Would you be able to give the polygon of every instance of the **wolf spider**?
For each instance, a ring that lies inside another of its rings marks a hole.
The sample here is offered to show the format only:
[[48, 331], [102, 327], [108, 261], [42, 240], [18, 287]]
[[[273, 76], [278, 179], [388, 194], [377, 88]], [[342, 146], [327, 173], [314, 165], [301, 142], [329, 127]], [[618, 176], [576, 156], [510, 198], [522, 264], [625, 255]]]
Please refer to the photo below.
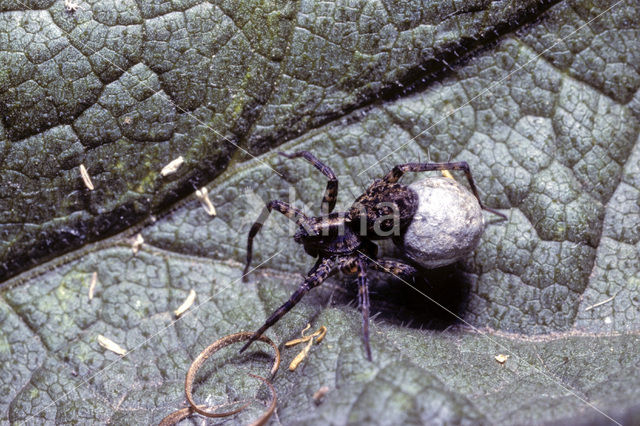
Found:
[[408, 163], [395, 166], [384, 178], [375, 180], [362, 195], [358, 197], [347, 212], [333, 213], [338, 191], [338, 181], [334, 172], [308, 151], [300, 151], [292, 154], [278, 153], [290, 159], [304, 158], [329, 179], [323, 197], [321, 207], [323, 216], [308, 217], [300, 210], [284, 202], [277, 200], [270, 201], [249, 231], [246, 263], [242, 281], [246, 281], [252, 257], [252, 241], [273, 209], [295, 221], [299, 228], [293, 237], [296, 242], [303, 245], [305, 252], [318, 259], [298, 288], [289, 299], [273, 313], [242, 348], [241, 353], [298, 303], [307, 292], [318, 286], [333, 273], [339, 270], [347, 274], [357, 274], [358, 288], [358, 300], [362, 315], [362, 330], [367, 359], [372, 359], [369, 341], [369, 292], [366, 272], [368, 268], [407, 278], [414, 276], [418, 270], [408, 264], [394, 259], [377, 259], [377, 246], [374, 241], [399, 236], [409, 225], [418, 207], [418, 195], [411, 188], [398, 182], [405, 172], [418, 172], [440, 170], [463, 170], [473, 193], [481, 208], [506, 218], [503, 214], [483, 205], [480, 200], [468, 164], [464, 162], [426, 163]]

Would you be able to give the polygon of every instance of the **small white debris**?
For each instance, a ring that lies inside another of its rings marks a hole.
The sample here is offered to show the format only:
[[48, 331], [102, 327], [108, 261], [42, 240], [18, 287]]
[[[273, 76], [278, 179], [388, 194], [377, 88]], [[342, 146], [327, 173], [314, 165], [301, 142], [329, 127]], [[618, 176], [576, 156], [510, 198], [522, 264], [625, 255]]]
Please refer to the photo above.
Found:
[[510, 355], [500, 354], [494, 357], [495, 359], [498, 363], [503, 364], [508, 360], [509, 356]]
[[195, 300], [196, 296], [196, 292], [192, 289], [191, 289], [187, 297], [183, 303], [175, 310], [174, 311], [174, 316], [179, 317], [187, 311], [193, 304]]
[[296, 356], [291, 362], [289, 366], [289, 371], [295, 371], [299, 365], [308, 355], [311, 349], [313, 343], [313, 339], [309, 339], [306, 346], [303, 348], [301, 352], [296, 355]]
[[88, 295], [89, 301], [91, 301], [93, 299], [95, 290], [97, 283], [97, 272], [93, 272], [91, 278], [91, 280]]
[[313, 395], [313, 400], [316, 405], [319, 405], [322, 401], [325, 395], [329, 392], [330, 388], [327, 386], [321, 386]]
[[441, 170], [441, 173], [443, 177], [447, 178], [454, 179], [454, 178], [450, 171], [448, 170]]
[[64, 0], [64, 5], [66, 12], [71, 14], [75, 13], [78, 9], [84, 9], [78, 4], [71, 0]]
[[133, 239], [131, 245], [132, 250], [134, 255], [136, 255], [140, 248], [144, 243], [144, 239], [141, 234], [137, 234]]
[[115, 353], [122, 356], [126, 355], [127, 351], [119, 345], [110, 339], [102, 335], [98, 335], [97, 339], [99, 344], [105, 349]]
[[304, 333], [312, 326], [309, 324], [301, 331], [302, 338], [292, 340], [285, 343], [285, 347], [288, 347], [296, 345], [300, 343], [307, 342], [307, 344], [300, 353], [299, 352], [291, 362], [289, 366], [289, 371], [295, 371], [299, 365], [308, 355], [314, 342], [314, 337], [316, 344], [320, 343], [325, 337], [327, 332], [327, 328], [325, 326], [321, 326], [319, 329], [309, 336], [305, 336]]
[[611, 317], [607, 316], [607, 318], [606, 316], [604, 320], [605, 324], [607, 324], [608, 325], [612, 323], [612, 321]]
[[94, 190], [94, 186], [92, 182], [91, 178], [84, 164], [80, 164], [79, 169], [80, 169], [80, 173], [86, 187], [90, 190]]
[[216, 216], [217, 213], [214, 206], [210, 200], [208, 195], [208, 191], [206, 187], [202, 187], [200, 190], [196, 190], [195, 194], [200, 201], [207, 214], [211, 216]]
[[611, 301], [615, 298], [615, 295], [607, 299], [589, 306], [586, 309], [585, 307], [585, 312], [600, 306], [607, 303]]
[[175, 173], [180, 166], [184, 163], [184, 159], [181, 155], [179, 157], [173, 160], [165, 166], [163, 168], [161, 171], [161, 176], [166, 176]]

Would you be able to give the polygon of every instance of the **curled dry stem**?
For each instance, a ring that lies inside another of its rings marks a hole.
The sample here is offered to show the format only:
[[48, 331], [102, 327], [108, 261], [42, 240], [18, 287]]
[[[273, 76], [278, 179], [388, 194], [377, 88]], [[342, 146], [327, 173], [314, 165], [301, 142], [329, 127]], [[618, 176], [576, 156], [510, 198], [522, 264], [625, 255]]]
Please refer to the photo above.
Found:
[[[160, 422], [160, 426], [166, 426], [173, 425], [195, 412], [206, 417], [215, 418], [227, 417], [238, 413], [244, 410], [251, 402], [251, 400], [238, 408], [230, 411], [219, 413], [212, 412], [212, 409], [222, 407], [208, 407], [204, 405], [197, 405], [193, 399], [192, 388], [197, 372], [207, 359], [213, 354], [223, 348], [231, 344], [248, 340], [255, 334], [252, 332], [238, 332], [224, 337], [214, 342], [201, 352], [192, 363], [187, 373], [185, 381], [185, 393], [190, 406], [176, 411], [168, 415]], [[270, 404], [268, 408], [257, 420], [252, 423], [252, 426], [261, 426], [270, 418], [276, 408], [277, 400], [275, 389], [271, 383], [265, 378], [255, 375], [249, 373], [250, 376], [262, 381], [268, 386], [272, 396]], [[281, 359], [280, 353], [276, 344], [270, 339], [265, 336], [260, 336], [257, 340], [267, 343], [274, 349], [275, 356], [270, 373], [272, 377], [278, 370]]]

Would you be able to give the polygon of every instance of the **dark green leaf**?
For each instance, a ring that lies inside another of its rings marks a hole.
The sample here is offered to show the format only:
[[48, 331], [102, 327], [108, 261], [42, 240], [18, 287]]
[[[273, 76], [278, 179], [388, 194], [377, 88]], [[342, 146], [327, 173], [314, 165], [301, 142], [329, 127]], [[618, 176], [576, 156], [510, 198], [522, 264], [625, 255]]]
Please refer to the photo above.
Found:
[[[328, 334], [294, 373], [282, 368], [273, 379], [278, 395], [277, 421], [286, 424], [423, 424], [638, 423], [640, 306], [640, 106], [639, 7], [633, 2], [501, 2], [421, 3], [374, 2], [344, 3], [156, 2], [90, 2], [74, 14], [66, 13], [63, 2], [8, 3], [0, 8], [0, 84], [3, 259], [7, 276], [54, 255], [51, 261], [5, 282], [0, 301], [0, 406], [7, 422], [72, 422], [156, 423], [183, 404], [184, 375], [193, 358], [212, 341], [231, 332], [254, 329], [291, 294], [313, 261], [293, 242], [285, 217], [273, 215], [256, 238], [254, 266], [262, 265], [247, 284], [240, 282], [248, 228], [268, 199], [281, 198], [317, 215], [325, 180], [312, 166], [275, 155], [275, 151], [310, 150], [334, 169], [341, 181], [338, 210], [346, 209], [368, 184], [398, 162], [462, 160], [470, 163], [484, 203], [509, 215], [506, 222], [487, 215], [488, 226], [473, 258], [415, 281], [416, 290], [383, 275], [373, 275], [373, 312], [382, 312], [372, 326], [373, 363], [366, 361], [352, 279], [338, 275], [313, 292], [267, 333], [279, 342], [297, 337], [307, 322], [328, 327]], [[210, 359], [196, 393], [199, 401], [215, 404], [266, 393], [244, 371], [266, 375], [268, 358], [250, 354], [237, 360], [234, 346]], [[214, 177], [208, 187], [219, 216], [209, 217], [196, 198], [177, 199]], [[97, 335], [107, 336], [130, 352], [122, 359], [98, 345]], [[171, 315], [194, 288], [197, 302], [179, 322]], [[175, 174], [162, 179], [159, 169], [181, 154], [187, 163]], [[87, 192], [77, 170], [83, 162], [93, 177], [96, 191]], [[248, 424], [263, 408], [257, 403], [232, 421]], [[146, 242], [134, 256], [130, 237], [140, 232]], [[323, 385], [330, 389], [321, 405], [314, 403], [312, 395]], [[93, 271], [98, 277], [94, 300], [87, 301]], [[94, 240], [101, 240], [66, 255], [63, 251]], [[298, 348], [283, 350], [287, 364]], [[495, 360], [498, 354], [510, 355], [504, 365]], [[243, 149], [261, 155], [248, 161]], [[107, 234], [126, 229], [125, 234], [105, 239]]]

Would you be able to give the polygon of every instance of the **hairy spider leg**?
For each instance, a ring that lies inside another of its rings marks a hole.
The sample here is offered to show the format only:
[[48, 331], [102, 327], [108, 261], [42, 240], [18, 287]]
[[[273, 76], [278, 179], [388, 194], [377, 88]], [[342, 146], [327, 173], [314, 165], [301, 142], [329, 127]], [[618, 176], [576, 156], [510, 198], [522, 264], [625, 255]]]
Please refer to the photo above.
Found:
[[470, 170], [469, 164], [463, 161], [461, 162], [429, 163], [409, 163], [397, 165], [384, 177], [384, 181], [391, 183], [395, 183], [402, 177], [405, 172], [417, 172], [441, 170], [463, 170], [466, 176], [472, 191], [478, 201], [481, 208], [497, 215], [505, 219], [508, 218], [504, 214], [483, 205], [480, 199], [473, 179]]
[[362, 331], [365, 348], [368, 360], [372, 362], [372, 358], [369, 340], [369, 318], [370, 306], [368, 282], [366, 271], [366, 261], [364, 256], [358, 256], [357, 262], [358, 280], [358, 300], [362, 315]]
[[370, 259], [369, 266], [370, 267], [375, 270], [388, 273], [395, 276], [406, 279], [409, 278], [413, 278], [417, 272], [416, 268], [406, 263], [397, 260], [391, 259]]
[[329, 179], [322, 199], [321, 210], [324, 215], [332, 212], [336, 204], [338, 191], [338, 180], [335, 174], [330, 167], [327, 166], [320, 161], [311, 153], [307, 151], [299, 151], [291, 154], [288, 154], [280, 151], [279, 154], [287, 158], [292, 159], [301, 157], [309, 162]]
[[307, 277], [290, 298], [287, 302], [286, 302], [275, 311], [271, 315], [240, 350], [239, 352], [242, 353], [269, 328], [274, 324], [296, 305], [302, 298], [307, 293], [312, 289], [320, 285], [330, 274], [335, 264], [334, 258], [320, 258], [314, 266], [309, 272]]
[[311, 229], [308, 217], [300, 210], [286, 203], [279, 200], [273, 200], [268, 203], [262, 211], [257, 221], [252, 226], [248, 235], [247, 248], [247, 255], [246, 264], [243, 273], [243, 281], [247, 282], [247, 276], [252, 258], [252, 248], [253, 240], [257, 233], [259, 232], [272, 210], [275, 210], [285, 215], [290, 219], [295, 221], [298, 226], [305, 226], [306, 229]]
[[343, 256], [338, 259], [337, 267], [341, 272], [345, 274], [350, 275], [357, 273], [357, 263], [358, 257], [355, 255], [351, 255], [349, 256]]

